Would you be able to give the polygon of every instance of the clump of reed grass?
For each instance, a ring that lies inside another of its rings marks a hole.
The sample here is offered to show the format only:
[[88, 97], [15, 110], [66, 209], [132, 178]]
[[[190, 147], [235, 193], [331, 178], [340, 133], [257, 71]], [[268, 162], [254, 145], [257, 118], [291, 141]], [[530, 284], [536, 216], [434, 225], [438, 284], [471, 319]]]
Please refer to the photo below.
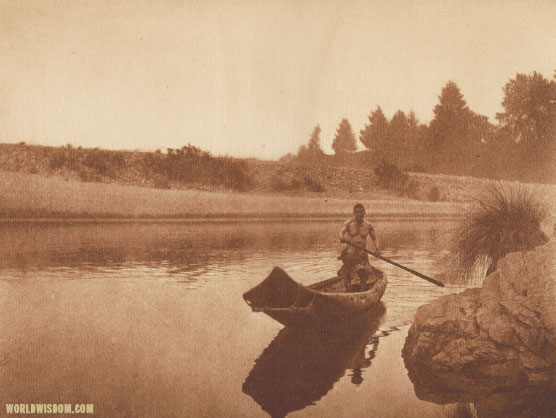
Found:
[[540, 197], [522, 188], [513, 188], [498, 185], [488, 188], [476, 199], [469, 212], [459, 224], [454, 232], [451, 245], [450, 264], [460, 278], [469, 281], [474, 280], [474, 273], [479, 265], [487, 270], [487, 275], [495, 270], [497, 262], [507, 254], [518, 251], [528, 250], [545, 243], [548, 239], [541, 229], [541, 224], [547, 215], [546, 205]]

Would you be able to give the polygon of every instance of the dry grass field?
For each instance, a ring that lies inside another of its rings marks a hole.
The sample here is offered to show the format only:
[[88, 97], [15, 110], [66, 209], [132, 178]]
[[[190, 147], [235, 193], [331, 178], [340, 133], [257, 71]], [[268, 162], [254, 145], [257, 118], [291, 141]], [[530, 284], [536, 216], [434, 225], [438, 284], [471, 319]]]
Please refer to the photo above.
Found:
[[306, 195], [292, 195], [211, 192], [198, 190], [167, 190], [114, 184], [81, 182], [55, 177], [45, 177], [33, 174], [9, 172], [0, 172], [0, 215], [5, 218], [52, 217], [121, 217], [125, 218], [144, 217], [181, 217], [218, 216], [222, 217], [261, 216], [343, 216], [349, 213], [354, 204], [359, 201], [365, 204], [372, 216], [456, 216], [464, 210], [465, 205], [457, 202], [426, 202], [393, 196], [385, 198], [384, 193], [346, 198]]
[[[438, 217], [456, 217], [462, 214], [476, 191], [493, 182], [487, 180], [442, 176], [422, 175], [421, 181], [438, 185], [441, 189], [450, 191], [447, 197], [452, 201], [428, 202], [386, 195], [379, 191], [348, 197], [333, 197], [308, 193], [295, 195], [241, 193], [235, 192], [214, 192], [198, 190], [169, 190], [105, 183], [88, 183], [56, 177], [46, 177], [34, 174], [0, 171], [0, 216], [5, 219], [24, 218], [120, 218], [231, 217], [262, 217], [285, 216], [297, 217], [342, 216], [349, 214], [354, 204], [359, 201], [366, 205], [372, 217]], [[556, 213], [556, 185], [520, 185], [543, 196], [553, 217]]]

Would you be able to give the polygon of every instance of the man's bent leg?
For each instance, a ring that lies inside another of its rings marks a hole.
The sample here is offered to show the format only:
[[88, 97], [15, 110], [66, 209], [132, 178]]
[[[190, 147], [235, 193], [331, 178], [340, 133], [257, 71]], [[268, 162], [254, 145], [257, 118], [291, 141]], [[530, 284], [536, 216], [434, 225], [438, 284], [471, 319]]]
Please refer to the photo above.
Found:
[[361, 291], [366, 291], [367, 289], [367, 281], [369, 277], [373, 274], [374, 270], [374, 269], [368, 262], [366, 263], [362, 263], [358, 265], [357, 272], [359, 277], [360, 283]]
[[366, 282], [367, 282], [368, 273], [366, 270], [362, 270], [359, 272], [361, 291], [363, 292], [367, 290]]
[[344, 264], [338, 273], [339, 273], [340, 278], [342, 278], [344, 283], [345, 291], [347, 293], [351, 292], [352, 269], [353, 268], [347, 266], [349, 265]]

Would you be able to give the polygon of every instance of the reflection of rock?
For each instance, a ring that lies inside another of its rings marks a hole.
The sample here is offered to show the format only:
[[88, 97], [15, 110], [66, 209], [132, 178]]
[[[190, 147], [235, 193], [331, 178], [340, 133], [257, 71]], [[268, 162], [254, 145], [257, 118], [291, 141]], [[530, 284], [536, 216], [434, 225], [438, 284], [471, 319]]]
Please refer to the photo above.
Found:
[[365, 353], [367, 345], [377, 330], [385, 312], [384, 305], [380, 303], [367, 313], [362, 315], [354, 322], [346, 323], [345, 329], [321, 331], [311, 328], [283, 328], [256, 361], [254, 366], [243, 385], [243, 392], [249, 395], [267, 412], [273, 417], [283, 417], [293, 411], [302, 409], [322, 398], [345, 373], [347, 369], [352, 369], [352, 382], [357, 385], [364, 379], [362, 369], [369, 367], [378, 345], [378, 339], [374, 340], [370, 353]]
[[420, 385], [414, 382], [417, 396], [423, 400], [440, 404], [459, 403], [456, 407], [453, 417], [466, 417], [475, 416], [479, 418], [554, 418], [556, 409], [556, 399], [554, 395], [554, 387], [519, 386], [510, 390], [501, 391], [493, 387], [489, 388], [482, 385], [483, 394], [478, 395], [475, 391], [445, 392], [443, 386], [436, 386], [431, 382], [423, 382], [427, 387]]
[[419, 308], [403, 349], [403, 354], [410, 377], [420, 398], [442, 403], [452, 401], [471, 401], [482, 395], [496, 391], [512, 390], [518, 387], [533, 387], [543, 390], [556, 387], [556, 278], [556, 243], [552, 242], [532, 251], [509, 254], [498, 263], [497, 270], [486, 278], [482, 288], [470, 289], [460, 294], [445, 296], [432, 303]]
[[[457, 392], [446, 392], [444, 388], [435, 377], [428, 376], [432, 380], [417, 379], [412, 375], [415, 391], [419, 399], [443, 405], [458, 402], [453, 417], [463, 417], [476, 416], [480, 418], [553, 418], [556, 414], [556, 400], [553, 386], [531, 386], [519, 385], [512, 389], [500, 390], [498, 384], [488, 387], [483, 384], [481, 386], [482, 393], [478, 395], [476, 390], [464, 390]], [[476, 410], [475, 414], [470, 413], [469, 410]], [[474, 406], [469, 408], [470, 404]]]
[[556, 413], [556, 401], [553, 388], [524, 387], [520, 387], [511, 391], [498, 393], [494, 392], [483, 398], [478, 399], [475, 404], [478, 417], [485, 418], [525, 418], [529, 417], [534, 418], [553, 418]]

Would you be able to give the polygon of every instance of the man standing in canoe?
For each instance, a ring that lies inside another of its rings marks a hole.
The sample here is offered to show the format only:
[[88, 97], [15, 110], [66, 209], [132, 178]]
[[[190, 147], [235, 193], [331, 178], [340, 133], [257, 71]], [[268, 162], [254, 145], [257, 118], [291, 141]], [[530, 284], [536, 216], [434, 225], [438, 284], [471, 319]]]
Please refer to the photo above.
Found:
[[[339, 258], [343, 261], [343, 265], [338, 272], [339, 277], [343, 279], [346, 292], [351, 292], [351, 283], [354, 276], [359, 275], [362, 291], [366, 290], [366, 284], [368, 276], [375, 270], [370, 264], [366, 253], [348, 244]], [[370, 237], [373, 243], [375, 252], [379, 253], [379, 243], [372, 225], [365, 220], [365, 209], [363, 205], [359, 203], [354, 206], [354, 216], [346, 221], [344, 223], [340, 232], [340, 243], [346, 243], [350, 242], [366, 249], [367, 237]]]

